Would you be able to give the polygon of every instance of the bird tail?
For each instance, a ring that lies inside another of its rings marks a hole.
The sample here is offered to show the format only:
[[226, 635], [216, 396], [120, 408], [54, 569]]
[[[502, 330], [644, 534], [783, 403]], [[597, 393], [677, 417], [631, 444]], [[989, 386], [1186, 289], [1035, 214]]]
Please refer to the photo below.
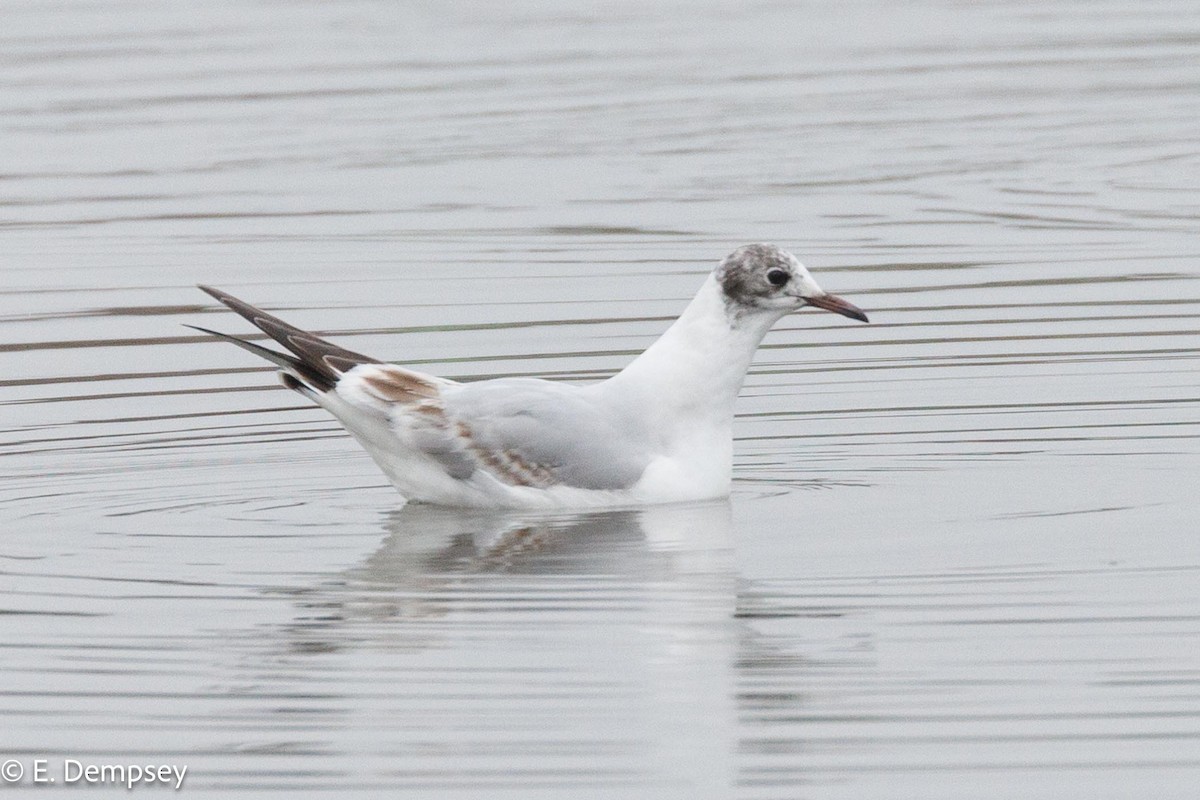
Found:
[[330, 391], [335, 387], [342, 374], [360, 364], [381, 363], [376, 359], [339, 347], [313, 334], [297, 328], [262, 310], [220, 290], [201, 285], [200, 288], [246, 319], [290, 352], [282, 353], [240, 338], [196, 326], [187, 326], [238, 346], [277, 365], [281, 370], [285, 385], [297, 391], [306, 387], [322, 392]]

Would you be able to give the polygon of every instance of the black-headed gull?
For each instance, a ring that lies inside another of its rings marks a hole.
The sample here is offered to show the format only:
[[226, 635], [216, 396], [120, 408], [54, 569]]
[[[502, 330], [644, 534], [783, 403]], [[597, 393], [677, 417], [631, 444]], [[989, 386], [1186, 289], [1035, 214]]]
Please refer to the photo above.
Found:
[[289, 351], [284, 354], [226, 334], [198, 328], [277, 364], [283, 383], [331, 412], [364, 447], [406, 499], [444, 505], [486, 507], [571, 507], [640, 505], [721, 497], [729, 493], [732, 475], [732, 426], [735, 402], [756, 349], [772, 325], [787, 314], [809, 305], [866, 322], [868, 317], [851, 303], [823, 291], [796, 257], [772, 245], [754, 244], [738, 248], [715, 268], [683, 313], [655, 343], [612, 378], [586, 386], [529, 378], [504, 378], [465, 383], [428, 375], [346, 350], [289, 324], [218, 289], [199, 287], [245, 318]]

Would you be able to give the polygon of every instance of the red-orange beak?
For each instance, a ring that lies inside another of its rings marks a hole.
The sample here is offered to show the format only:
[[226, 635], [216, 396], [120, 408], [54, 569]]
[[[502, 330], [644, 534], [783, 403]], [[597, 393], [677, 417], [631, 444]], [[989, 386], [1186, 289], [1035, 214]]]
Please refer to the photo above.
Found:
[[834, 312], [841, 315], [864, 322], [869, 322], [867, 315], [858, 307], [839, 297], [831, 294], [825, 294], [817, 297], [805, 298], [807, 304], [815, 307]]

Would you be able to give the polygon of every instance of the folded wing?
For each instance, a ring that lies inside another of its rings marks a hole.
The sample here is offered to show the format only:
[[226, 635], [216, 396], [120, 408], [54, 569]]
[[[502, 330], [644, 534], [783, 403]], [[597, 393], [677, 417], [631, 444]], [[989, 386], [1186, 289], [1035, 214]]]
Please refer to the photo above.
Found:
[[464, 384], [414, 371], [342, 348], [282, 320], [219, 289], [199, 287], [239, 314], [288, 351], [280, 352], [240, 338], [202, 328], [195, 328], [249, 351], [279, 366], [286, 385], [332, 411], [381, 464], [413, 456], [429, 459], [454, 480], [471, 480], [479, 471], [508, 486], [547, 488], [558, 486], [603, 490], [627, 489], [639, 480], [649, 460], [638, 432], [585, 389], [567, 384], [533, 379], [500, 379]]

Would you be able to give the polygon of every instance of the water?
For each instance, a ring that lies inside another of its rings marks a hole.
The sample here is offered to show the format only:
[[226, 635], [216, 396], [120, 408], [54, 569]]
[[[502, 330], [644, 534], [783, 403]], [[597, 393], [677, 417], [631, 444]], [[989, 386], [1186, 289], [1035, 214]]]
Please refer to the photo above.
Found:
[[[653, 4], [130, 3], [8, 3], [0, 40], [2, 461], [0, 756], [31, 762], [131, 763], [187, 765], [186, 791], [307, 796], [735, 798], [1194, 797], [1200, 770], [1199, 318], [1200, 16], [1191, 3]], [[736, 490], [730, 502], [579, 517], [468, 514], [406, 506], [332, 420], [285, 391], [248, 355], [193, 334], [181, 322], [244, 333], [246, 326], [192, 287], [211, 282], [362, 351], [460, 379], [519, 374], [585, 381], [611, 374], [663, 330], [721, 255], [754, 239], [796, 250], [823, 285], [870, 311], [870, 327], [811, 311], [785, 320], [767, 340], [744, 390], [736, 426]]]

